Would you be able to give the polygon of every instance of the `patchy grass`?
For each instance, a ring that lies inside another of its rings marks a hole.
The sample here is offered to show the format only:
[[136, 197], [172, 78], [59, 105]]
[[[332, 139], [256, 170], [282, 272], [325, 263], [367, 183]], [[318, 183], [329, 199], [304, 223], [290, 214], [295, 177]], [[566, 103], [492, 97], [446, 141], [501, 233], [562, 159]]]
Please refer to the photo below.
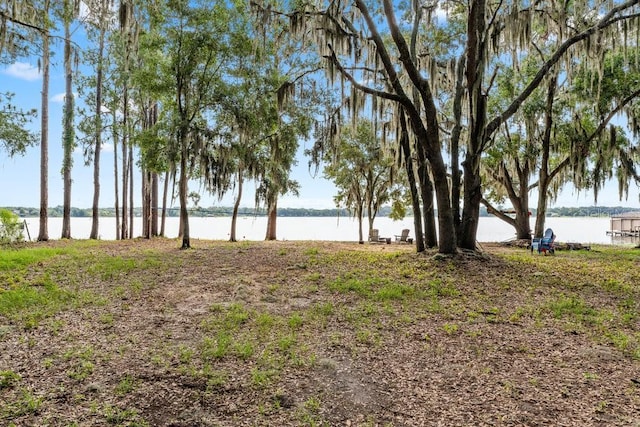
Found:
[[591, 251], [559, 252], [554, 256], [540, 256], [524, 250], [483, 244], [487, 253], [433, 258], [434, 253], [415, 254], [411, 245], [368, 245], [316, 242], [197, 242], [190, 251], [179, 251], [176, 241], [161, 239], [112, 242], [56, 241], [0, 249], [0, 425], [302, 425], [377, 425], [394, 426], [427, 425], [437, 420], [445, 425], [460, 425], [474, 419], [474, 425], [551, 424], [561, 418], [566, 425], [640, 425], [640, 326], [640, 250], [599, 245]]

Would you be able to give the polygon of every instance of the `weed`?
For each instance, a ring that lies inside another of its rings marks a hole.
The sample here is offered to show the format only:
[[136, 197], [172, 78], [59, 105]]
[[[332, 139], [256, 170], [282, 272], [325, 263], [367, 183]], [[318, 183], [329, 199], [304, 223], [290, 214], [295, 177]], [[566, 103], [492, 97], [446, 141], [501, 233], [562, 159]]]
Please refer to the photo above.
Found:
[[595, 409], [595, 412], [600, 413], [604, 413], [609, 404], [607, 401], [599, 401]]
[[16, 401], [7, 403], [5, 406], [1, 406], [2, 411], [0, 415], [10, 418], [14, 418], [30, 414], [34, 414], [38, 413], [43, 401], [43, 397], [35, 397], [29, 390], [21, 389], [19, 398]]
[[178, 355], [179, 361], [183, 364], [189, 364], [191, 361], [194, 354], [194, 350], [190, 348], [183, 345], [181, 345], [178, 349]]
[[251, 372], [252, 383], [256, 386], [261, 387], [265, 387], [270, 384], [273, 379], [278, 373], [278, 371], [274, 369], [267, 369], [253, 368]]
[[549, 310], [550, 310], [555, 318], [562, 318], [566, 316], [571, 317], [577, 320], [580, 320], [591, 317], [597, 314], [595, 310], [587, 306], [583, 300], [575, 296], [570, 296], [568, 297], [563, 294], [546, 304]]
[[313, 308], [313, 312], [317, 313], [323, 316], [330, 316], [334, 314], [335, 310], [335, 308], [332, 302], [323, 302], [325, 303], [320, 303], [314, 306]]
[[99, 321], [103, 324], [108, 327], [112, 327], [114, 322], [114, 317], [112, 313], [104, 313], [100, 315]]
[[310, 282], [315, 283], [319, 282], [323, 277], [321, 273], [317, 272], [312, 272], [314, 273], [309, 273], [306, 277], [306, 281]]
[[254, 345], [249, 339], [248, 341], [235, 343], [233, 347], [234, 353], [240, 358], [245, 360], [250, 358], [254, 353]]
[[429, 287], [428, 291], [431, 296], [436, 297], [455, 297], [460, 295], [460, 293], [455, 287], [441, 279], [437, 278], [432, 280], [428, 284]]
[[589, 372], [585, 372], [583, 373], [583, 377], [586, 381], [590, 381], [599, 379], [599, 377], [597, 374]]
[[261, 334], [263, 334], [270, 330], [273, 326], [275, 322], [274, 316], [266, 312], [262, 312], [257, 315], [255, 322]]
[[200, 351], [202, 359], [206, 361], [214, 359], [220, 359], [226, 356], [229, 352], [231, 347], [232, 339], [231, 334], [224, 332], [220, 332], [214, 337], [216, 338], [205, 337], [202, 342]]
[[319, 249], [315, 247], [310, 247], [312, 248], [308, 248], [304, 251], [304, 255], [311, 256], [315, 256], [319, 254], [320, 253]]
[[127, 374], [123, 377], [119, 381], [115, 388], [115, 393], [122, 396], [127, 394], [134, 390], [136, 381], [133, 376]]
[[299, 329], [303, 324], [304, 320], [301, 314], [296, 312], [289, 317], [288, 322], [289, 327], [293, 329]]
[[298, 411], [298, 416], [301, 421], [307, 425], [315, 427], [321, 425], [321, 419], [320, 415], [321, 403], [320, 399], [314, 396], [310, 396], [301, 406]]
[[225, 384], [228, 379], [229, 374], [225, 371], [219, 370], [213, 370], [209, 364], [205, 364], [202, 372], [203, 376], [207, 379], [207, 390], [215, 389], [221, 387]]
[[110, 405], [106, 405], [104, 409], [104, 415], [106, 420], [109, 424], [120, 425], [125, 425], [129, 427], [146, 427], [148, 425], [139, 415], [135, 409], [128, 409], [130, 408], [123, 409]]
[[289, 352], [290, 349], [296, 345], [296, 341], [297, 341], [296, 337], [294, 334], [290, 334], [283, 337], [278, 340], [277, 345], [279, 350], [285, 353]]
[[375, 332], [368, 329], [359, 329], [356, 333], [356, 339], [359, 343], [370, 346], [379, 346], [382, 342], [379, 334]]
[[112, 281], [119, 277], [127, 274], [139, 267], [134, 259], [126, 259], [122, 257], [114, 256], [110, 257], [102, 257], [96, 258], [88, 269], [88, 272], [97, 276], [102, 280], [107, 281]]
[[413, 286], [398, 284], [387, 284], [380, 288], [375, 294], [375, 298], [382, 301], [389, 300], [402, 300], [415, 294], [415, 289]]
[[458, 333], [459, 327], [457, 324], [453, 323], [445, 323], [443, 326], [444, 331], [448, 334], [451, 335]]
[[62, 289], [52, 281], [53, 280], [46, 274], [29, 284], [22, 285], [11, 289], [0, 292], [0, 314], [17, 321], [21, 321], [24, 327], [30, 329], [38, 326], [39, 322], [44, 318], [52, 315], [71, 305], [77, 295], [68, 291]]
[[4, 388], [9, 388], [14, 386], [20, 381], [22, 377], [18, 374], [12, 371], [0, 371], [0, 390]]
[[93, 362], [84, 360], [78, 363], [66, 372], [69, 377], [78, 381], [83, 381], [93, 373], [95, 366]]

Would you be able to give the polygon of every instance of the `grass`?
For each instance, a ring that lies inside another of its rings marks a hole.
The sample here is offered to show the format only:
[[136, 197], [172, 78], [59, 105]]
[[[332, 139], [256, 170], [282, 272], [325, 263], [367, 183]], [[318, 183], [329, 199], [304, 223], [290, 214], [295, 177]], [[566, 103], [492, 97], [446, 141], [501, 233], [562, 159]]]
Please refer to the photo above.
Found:
[[[540, 370], [523, 379], [492, 363], [504, 356], [500, 339], [505, 332], [523, 340], [511, 346], [508, 358], [522, 356], [528, 364], [541, 355], [530, 337], [553, 337], [584, 343], [585, 348], [603, 346], [616, 354], [607, 360], [634, 368], [640, 363], [640, 332], [638, 321], [640, 294], [637, 250], [602, 246], [588, 252], [563, 252], [543, 258], [523, 250], [496, 251], [489, 259], [459, 258], [438, 260], [411, 252], [411, 247], [377, 246], [375, 250], [328, 249], [322, 245], [239, 243], [216, 242], [192, 251], [177, 251], [168, 242], [156, 249], [107, 243], [72, 241], [41, 247], [37, 245], [0, 250], [0, 319], [0, 351], [15, 351], [29, 360], [0, 367], [0, 424], [53, 420], [61, 401], [78, 419], [64, 421], [68, 425], [95, 417], [98, 425], [153, 425], [154, 415], [134, 403], [146, 399], [185, 399], [179, 405], [218, 408], [228, 425], [246, 416], [263, 425], [336, 425], [335, 411], [350, 401], [351, 393], [366, 393], [378, 369], [401, 374], [404, 364], [420, 361], [437, 373], [442, 366], [465, 369], [452, 358], [461, 351], [465, 365], [487, 358], [475, 371], [455, 373], [473, 379], [480, 373], [485, 385], [498, 398], [511, 399], [517, 389], [531, 388], [541, 402], [547, 386], [556, 379]], [[609, 377], [594, 365], [573, 373], [573, 378], [601, 385]], [[607, 404], [623, 397], [613, 396], [588, 403], [598, 413], [608, 414], [625, 405]], [[383, 413], [371, 413], [361, 417], [358, 425], [391, 425]], [[363, 396], [363, 408], [348, 406], [353, 411], [371, 412], [390, 403], [370, 403]], [[59, 380], [63, 391], [36, 379], [44, 373]], [[401, 353], [407, 359], [396, 361], [396, 350], [409, 342], [415, 346]], [[286, 389], [296, 390], [296, 400], [290, 404]], [[550, 361], [568, 369], [565, 359]], [[379, 369], [370, 361], [383, 360]], [[37, 375], [24, 368], [31, 365]]]

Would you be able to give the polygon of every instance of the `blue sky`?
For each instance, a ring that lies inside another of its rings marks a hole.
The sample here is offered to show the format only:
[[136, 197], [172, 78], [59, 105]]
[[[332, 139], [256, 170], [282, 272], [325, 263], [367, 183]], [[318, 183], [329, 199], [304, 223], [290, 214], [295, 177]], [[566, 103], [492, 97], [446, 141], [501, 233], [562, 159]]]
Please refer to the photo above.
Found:
[[[25, 155], [9, 158], [5, 152], [0, 153], [0, 206], [20, 206], [35, 207], [39, 206], [40, 148], [36, 146], [29, 149]], [[62, 65], [53, 64], [51, 69], [49, 115], [49, 206], [63, 205], [63, 184], [61, 172], [62, 158], [61, 128], [64, 88], [64, 79]], [[298, 154], [298, 164], [294, 169], [292, 178], [297, 180], [301, 185], [300, 197], [284, 196], [279, 203], [280, 207], [334, 208], [332, 198], [335, 192], [332, 183], [321, 178], [321, 172], [314, 178], [308, 168], [308, 159], [304, 157], [303, 152], [308, 147], [303, 141]], [[24, 109], [35, 108], [40, 111], [40, 99], [42, 80], [36, 64], [18, 62], [0, 69], [0, 92], [11, 92], [15, 94], [12, 102]], [[72, 176], [72, 206], [82, 208], [91, 207], [93, 195], [93, 166], [86, 166], [80, 149], [74, 153]], [[101, 184], [100, 207], [110, 207], [114, 205], [113, 150], [112, 144], [105, 144], [101, 156]], [[231, 193], [221, 201], [202, 192], [201, 206], [231, 206], [236, 195]], [[249, 182], [244, 187], [242, 206], [254, 207], [254, 182]], [[39, 116], [31, 124], [32, 129], [39, 131], [40, 121]], [[190, 190], [200, 192], [197, 183], [192, 183]], [[134, 195], [139, 206], [139, 188]], [[134, 180], [138, 185], [141, 177], [135, 174]]]
[[[38, 146], [29, 149], [26, 155], [9, 159], [4, 151], [0, 153], [0, 206], [18, 206], [39, 207], [39, 190], [40, 151]], [[53, 63], [51, 70], [50, 90], [49, 153], [49, 206], [63, 205], [63, 186], [61, 173], [62, 157], [61, 130], [64, 84], [62, 65]], [[309, 160], [302, 155], [305, 148], [311, 148], [302, 143], [298, 155], [298, 163], [291, 176], [301, 184], [300, 197], [286, 196], [279, 201], [279, 207], [315, 208], [320, 209], [335, 207], [332, 198], [336, 191], [331, 182], [318, 177], [312, 177], [307, 166]], [[0, 68], [0, 92], [14, 92], [14, 103], [23, 108], [40, 108], [40, 96], [42, 80], [35, 61], [31, 63], [24, 61]], [[72, 197], [72, 207], [87, 208], [91, 206], [93, 194], [93, 168], [84, 164], [83, 154], [79, 151], [74, 154]], [[100, 207], [110, 207], [114, 205], [113, 160], [113, 148], [108, 143], [103, 150], [101, 160], [101, 186]], [[640, 207], [637, 185], [633, 185], [628, 200], [619, 201], [616, 183], [611, 183], [599, 194], [598, 206], [621, 206]], [[577, 193], [571, 188], [567, 187], [553, 206], [594, 206], [593, 195], [589, 192]], [[229, 206], [234, 202], [231, 194], [220, 201], [203, 193], [200, 206]], [[253, 195], [254, 183], [247, 183], [241, 206], [250, 207], [254, 206]], [[32, 129], [39, 130], [39, 117], [32, 122]], [[139, 189], [135, 191], [136, 205], [140, 204]], [[197, 184], [192, 184], [190, 191], [199, 191]], [[137, 175], [133, 178], [138, 185], [141, 177]], [[531, 201], [531, 208], [535, 207], [535, 195]]]

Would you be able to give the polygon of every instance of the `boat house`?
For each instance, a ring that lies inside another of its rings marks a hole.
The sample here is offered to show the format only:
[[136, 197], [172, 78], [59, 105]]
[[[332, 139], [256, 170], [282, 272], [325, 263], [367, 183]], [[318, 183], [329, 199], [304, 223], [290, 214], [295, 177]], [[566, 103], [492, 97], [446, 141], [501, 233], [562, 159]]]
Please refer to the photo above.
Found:
[[618, 214], [612, 214], [610, 218], [610, 230], [606, 233], [615, 236], [640, 236], [640, 211], [632, 211]]

